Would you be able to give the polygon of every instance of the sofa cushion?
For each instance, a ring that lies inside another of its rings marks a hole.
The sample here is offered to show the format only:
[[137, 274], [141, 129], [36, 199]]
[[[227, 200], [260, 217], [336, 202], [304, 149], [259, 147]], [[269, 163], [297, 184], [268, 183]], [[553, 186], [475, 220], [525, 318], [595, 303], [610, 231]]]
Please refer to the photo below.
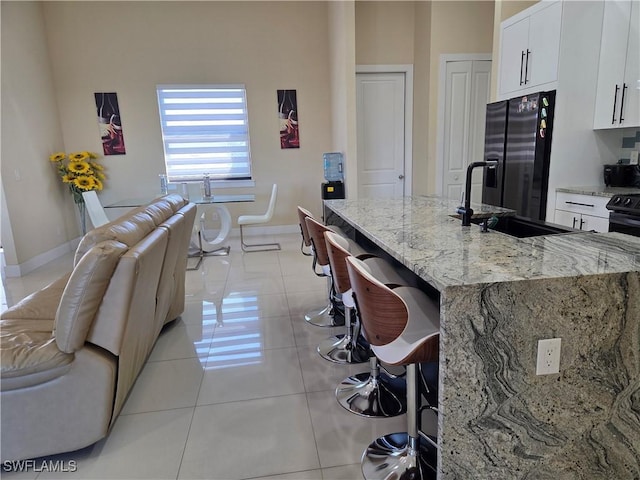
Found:
[[8, 319], [0, 322], [0, 345], [1, 389], [5, 391], [21, 388], [45, 382], [62, 375], [68, 371], [74, 355], [60, 351], [52, 334], [53, 321], [41, 320]]
[[173, 207], [171, 203], [164, 199], [161, 199], [155, 202], [154, 202], [146, 207], [146, 211], [153, 219], [157, 227], [159, 225], [175, 214], [174, 205]]
[[136, 208], [110, 223], [90, 231], [83, 237], [76, 250], [74, 261], [74, 266], [90, 248], [99, 243], [106, 240], [117, 240], [131, 247], [147, 235], [158, 225], [170, 217], [188, 202], [179, 195], [169, 195], [154, 200], [147, 205]]
[[158, 226], [175, 214], [188, 203], [184, 198], [177, 194], [173, 194], [155, 199], [153, 201], [146, 205], [138, 207], [129, 212], [129, 215], [140, 212], [144, 212], [150, 215], [154, 221], [155, 225]]
[[75, 266], [81, 259], [91, 248], [100, 243], [109, 240], [114, 240], [131, 247], [137, 243], [147, 235], [156, 227], [152, 217], [143, 211], [139, 211], [117, 221], [110, 223], [87, 232], [81, 240], [76, 250], [74, 261]]
[[76, 265], [68, 281], [57, 310], [54, 328], [56, 341], [60, 350], [67, 353], [72, 353], [82, 347], [102, 299], [111, 279], [112, 274], [121, 255], [129, 249], [125, 244], [112, 240], [100, 243], [89, 250]]

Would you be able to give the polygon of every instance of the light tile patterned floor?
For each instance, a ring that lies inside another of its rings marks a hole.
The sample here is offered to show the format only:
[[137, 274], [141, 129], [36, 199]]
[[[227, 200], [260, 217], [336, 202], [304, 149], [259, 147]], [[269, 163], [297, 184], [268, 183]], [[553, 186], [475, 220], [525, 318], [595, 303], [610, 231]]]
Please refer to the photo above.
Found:
[[[182, 317], [165, 328], [109, 436], [91, 447], [50, 458], [77, 462], [77, 471], [52, 474], [46, 472], [2, 473], [8, 479], [80, 478], [85, 479], [208, 479], [353, 480], [362, 478], [359, 465], [361, 453], [371, 440], [382, 434], [405, 430], [405, 416], [376, 420], [359, 417], [341, 409], [333, 395], [336, 384], [350, 374], [366, 371], [367, 365], [345, 366], [332, 364], [322, 359], [315, 350], [318, 342], [343, 330], [319, 328], [306, 324], [301, 316], [305, 311], [324, 305], [326, 297], [326, 282], [312, 275], [310, 259], [299, 252], [299, 235], [283, 235], [278, 238], [283, 248], [281, 252], [241, 253], [237, 239], [232, 239], [232, 249], [229, 257], [207, 257], [199, 271], [188, 271], [186, 281], [186, 308]], [[50, 282], [69, 268], [73, 257], [69, 255], [21, 278], [4, 280], [8, 305]]]

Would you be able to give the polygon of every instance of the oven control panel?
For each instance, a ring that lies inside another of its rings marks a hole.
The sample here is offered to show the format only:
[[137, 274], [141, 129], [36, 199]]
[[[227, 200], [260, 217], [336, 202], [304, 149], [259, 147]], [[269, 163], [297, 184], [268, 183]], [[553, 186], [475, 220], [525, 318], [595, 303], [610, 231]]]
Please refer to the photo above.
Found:
[[640, 215], [640, 194], [628, 194], [626, 195], [614, 195], [608, 203], [607, 202], [606, 208], [609, 210], [619, 212], [625, 212], [634, 213]]

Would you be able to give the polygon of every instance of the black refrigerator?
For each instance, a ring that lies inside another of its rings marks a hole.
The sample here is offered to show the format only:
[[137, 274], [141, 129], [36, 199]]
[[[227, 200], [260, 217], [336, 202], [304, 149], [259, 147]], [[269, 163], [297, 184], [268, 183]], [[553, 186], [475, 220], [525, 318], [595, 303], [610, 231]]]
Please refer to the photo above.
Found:
[[485, 147], [484, 160], [496, 160], [499, 164], [494, 168], [485, 168], [482, 202], [488, 204], [515, 210], [518, 215], [536, 220], [545, 220], [549, 170], [555, 98], [555, 90], [527, 95], [487, 105], [485, 128]]

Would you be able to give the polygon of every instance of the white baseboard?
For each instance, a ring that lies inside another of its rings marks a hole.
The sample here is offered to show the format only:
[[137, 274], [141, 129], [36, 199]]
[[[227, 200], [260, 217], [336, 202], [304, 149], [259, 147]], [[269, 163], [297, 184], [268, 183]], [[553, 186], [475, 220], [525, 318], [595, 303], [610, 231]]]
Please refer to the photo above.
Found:
[[20, 277], [31, 272], [36, 269], [43, 266], [52, 261], [66, 254], [75, 250], [80, 241], [80, 237], [77, 238], [36, 256], [18, 265], [4, 265], [4, 276], [8, 278], [13, 277]]
[[[271, 235], [298, 233], [300, 232], [300, 228], [298, 224], [292, 225], [268, 226], [248, 226], [243, 229], [244, 234], [248, 236]], [[230, 236], [235, 237], [240, 237], [240, 231], [239, 227], [231, 230]]]

